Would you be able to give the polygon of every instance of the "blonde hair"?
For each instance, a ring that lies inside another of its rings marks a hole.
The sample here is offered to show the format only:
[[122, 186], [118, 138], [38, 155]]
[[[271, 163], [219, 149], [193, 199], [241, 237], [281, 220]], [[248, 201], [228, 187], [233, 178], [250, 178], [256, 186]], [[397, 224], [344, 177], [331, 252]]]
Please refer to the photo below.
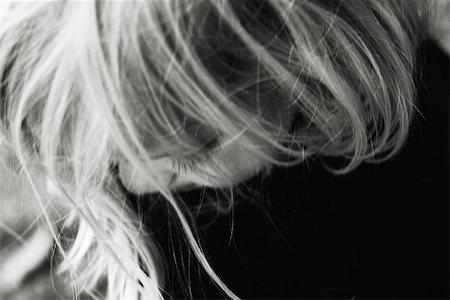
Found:
[[[298, 0], [234, 1], [230, 0], [176, 1], [150, 1], [4, 2], [0, 3], [1, 139], [22, 167], [22, 172], [33, 188], [64, 258], [61, 268], [70, 272], [78, 290], [99, 298], [118, 299], [163, 298], [164, 273], [156, 246], [142, 225], [139, 217], [128, 204], [111, 167], [122, 160], [132, 165], [138, 174], [156, 186], [173, 208], [196, 256], [206, 271], [229, 297], [236, 297], [216, 275], [204, 255], [193, 232], [194, 224], [190, 224], [178, 201], [158, 179], [158, 171], [152, 168], [152, 154], [159, 148], [168, 153], [196, 153], [211, 139], [227, 141], [239, 136], [239, 147], [267, 162], [267, 166], [299, 163], [313, 155], [344, 158], [343, 164], [331, 168], [336, 172], [348, 172], [364, 161], [378, 161], [389, 158], [399, 150], [406, 138], [414, 107], [414, 56], [427, 16], [424, 1], [386, 1], [370, 0], [314, 1]], [[46, 206], [46, 197], [36, 184], [30, 165], [38, 165], [55, 185], [55, 196], [50, 201], [62, 215], [57, 224]], [[295, 114], [295, 121], [290, 130], [283, 129], [279, 123], [264, 118], [263, 110], [278, 106]], [[74, 240], [65, 240], [57, 235], [75, 229]], [[98, 287], [106, 282], [106, 290], [101, 292]], [[212, 160], [220, 171], [220, 162]]]

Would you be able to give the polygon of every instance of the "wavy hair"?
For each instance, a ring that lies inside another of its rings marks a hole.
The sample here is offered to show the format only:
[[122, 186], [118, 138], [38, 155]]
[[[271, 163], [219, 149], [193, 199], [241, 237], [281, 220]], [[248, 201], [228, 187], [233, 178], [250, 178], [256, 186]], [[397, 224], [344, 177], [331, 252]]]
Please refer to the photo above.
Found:
[[[214, 272], [197, 241], [193, 224], [188, 221], [187, 212], [166, 186], [160, 182], [157, 168], [153, 168], [152, 155], [162, 149], [170, 155], [195, 154], [211, 139], [223, 144], [237, 137], [243, 150], [266, 162], [266, 166], [299, 164], [312, 156], [343, 158], [341, 165], [331, 167], [334, 172], [342, 173], [350, 171], [365, 161], [377, 162], [388, 158], [398, 152], [406, 138], [414, 109], [415, 90], [413, 78], [416, 48], [427, 26], [428, 10], [424, 1], [330, 0], [202, 0], [188, 1], [151, 0], [147, 1], [120, 1], [0, 2], [0, 126], [2, 145], [21, 168], [15, 170], [29, 182], [64, 259], [60, 268], [70, 273], [78, 293], [85, 292], [96, 298], [119, 299], [155, 299], [164, 297], [164, 272], [156, 245], [129, 204], [111, 167], [122, 161], [129, 163], [143, 179], [154, 184], [172, 207], [195, 255], [208, 274], [229, 297], [237, 298]], [[294, 115], [292, 124], [283, 127], [281, 118], [267, 118], [264, 111], [276, 109]], [[51, 196], [39, 186], [39, 176], [45, 176], [53, 185]], [[222, 163], [212, 158], [219, 171]]]

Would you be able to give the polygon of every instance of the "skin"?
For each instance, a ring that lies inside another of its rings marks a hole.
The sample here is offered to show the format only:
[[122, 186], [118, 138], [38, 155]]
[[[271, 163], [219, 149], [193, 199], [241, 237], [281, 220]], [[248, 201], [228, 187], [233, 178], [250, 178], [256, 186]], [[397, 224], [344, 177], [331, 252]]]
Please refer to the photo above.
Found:
[[436, 18], [433, 25], [434, 25], [431, 31], [431, 36], [449, 56], [450, 54], [450, 0], [433, 0], [436, 10]]
[[[223, 165], [226, 169], [221, 172], [214, 170], [211, 162], [200, 163], [196, 168], [202, 171], [185, 170], [180, 171], [168, 158], [163, 158], [153, 161], [152, 167], [158, 169], [159, 178], [162, 184], [169, 187], [170, 190], [185, 190], [203, 186], [216, 188], [233, 186], [252, 177], [261, 171], [266, 164], [260, 159], [242, 149], [236, 140], [223, 147], [215, 156], [218, 161], [227, 162]], [[158, 192], [157, 186], [136, 175], [137, 173], [132, 166], [124, 161], [119, 163], [119, 175], [121, 180], [130, 192], [137, 194], [151, 193]]]
[[[268, 167], [268, 163], [247, 150], [240, 145], [246, 144], [247, 148], [262, 146], [256, 144], [250, 145], [242, 141], [241, 137], [231, 139], [220, 147], [220, 150], [214, 153], [214, 159], [224, 168], [219, 172], [213, 168], [213, 163], [209, 162], [199, 163], [196, 167], [199, 171], [184, 170], [180, 171], [168, 158], [163, 158], [154, 160], [151, 167], [157, 169], [158, 177], [163, 186], [167, 186], [170, 190], [175, 191], [191, 189], [201, 187], [221, 188], [230, 187], [247, 180], [256, 175], [264, 169]], [[262, 101], [257, 108], [256, 102], [253, 113], [260, 115], [267, 121], [283, 130], [288, 131], [292, 124], [296, 115], [295, 111], [290, 104], [288, 98], [275, 94]], [[119, 161], [119, 175], [122, 182], [129, 191], [135, 194], [155, 193], [159, 191], [155, 185], [138, 175], [133, 166], [125, 161]]]

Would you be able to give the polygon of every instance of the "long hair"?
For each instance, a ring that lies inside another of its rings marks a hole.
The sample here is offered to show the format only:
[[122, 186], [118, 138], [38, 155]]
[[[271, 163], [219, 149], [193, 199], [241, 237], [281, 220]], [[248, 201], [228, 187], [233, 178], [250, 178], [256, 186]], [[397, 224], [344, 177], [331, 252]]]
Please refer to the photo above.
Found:
[[[225, 170], [219, 149], [232, 141], [245, 152], [263, 162], [261, 170], [269, 170], [271, 166], [301, 163], [313, 155], [342, 158], [341, 164], [329, 167], [335, 172], [349, 172], [364, 161], [382, 161], [398, 152], [406, 138], [414, 109], [415, 90], [413, 78], [416, 47], [426, 26], [428, 8], [423, 1], [343, 0], [339, 1], [277, 0], [220, 0], [186, 1], [153, 0], [149, 1], [128, 1], [0, 2], [0, 127], [2, 146], [20, 167], [14, 171], [27, 179], [64, 259], [59, 267], [69, 273], [77, 289], [94, 297], [112, 299], [162, 298], [164, 294], [164, 270], [155, 244], [136, 213], [130, 206], [112, 168], [123, 160], [133, 167], [136, 175], [153, 184], [171, 205], [196, 257], [209, 275], [228, 296], [236, 297], [214, 272], [198, 244], [194, 228], [179, 202], [159, 179], [158, 169], [153, 167], [153, 155], [162, 151], [172, 157], [186, 157], [200, 152], [213, 140], [219, 145], [208, 157], [216, 170]], [[45, 192], [39, 185], [41, 175], [52, 183], [52, 193]], [[293, 116], [288, 125], [282, 115]]]

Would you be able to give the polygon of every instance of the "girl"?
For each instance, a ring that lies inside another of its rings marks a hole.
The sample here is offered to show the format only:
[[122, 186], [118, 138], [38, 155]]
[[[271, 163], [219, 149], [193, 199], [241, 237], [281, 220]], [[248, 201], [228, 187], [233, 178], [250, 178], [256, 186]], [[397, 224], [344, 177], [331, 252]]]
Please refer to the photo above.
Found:
[[431, 7], [424, 1], [330, 0], [179, 1], [0, 2], [0, 84], [3, 193], [2, 228], [21, 232], [24, 246], [12, 249], [2, 260], [0, 268], [1, 290], [11, 290], [46, 257], [53, 244], [60, 255], [54, 258], [61, 276], [67, 276], [76, 296], [84, 294], [97, 299], [156, 299], [168, 297], [164, 289], [164, 266], [155, 240], [142, 224], [142, 218], [130, 204], [129, 195], [159, 193], [170, 206], [193, 253], [208, 275], [228, 297], [238, 298], [215, 273], [200, 246], [189, 208], [178, 195], [179, 191], [208, 187], [230, 191], [228, 206], [233, 207], [233, 187], [254, 176], [268, 174], [274, 166], [291, 166], [318, 156], [339, 158], [339, 164], [328, 167], [335, 173], [347, 173], [363, 162], [381, 162], [397, 153], [405, 141], [414, 110], [415, 93], [413, 77], [416, 47], [429, 27]]

